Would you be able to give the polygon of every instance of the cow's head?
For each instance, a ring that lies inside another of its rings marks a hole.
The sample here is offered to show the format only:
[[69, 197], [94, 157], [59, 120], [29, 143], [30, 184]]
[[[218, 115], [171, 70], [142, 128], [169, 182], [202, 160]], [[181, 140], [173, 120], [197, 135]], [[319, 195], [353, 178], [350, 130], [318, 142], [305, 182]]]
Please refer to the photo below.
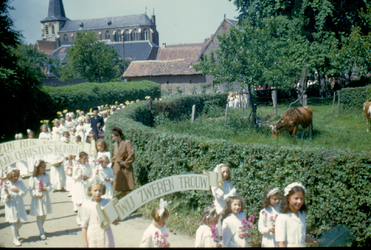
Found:
[[284, 131], [292, 131], [294, 124], [294, 122], [293, 121], [289, 121], [285, 119], [281, 119], [277, 124], [271, 125], [270, 126], [272, 133], [272, 138], [275, 139], [277, 135], [283, 132]]
[[276, 126], [278, 125], [276, 124], [272, 125], [270, 125], [270, 126], [272, 133], [272, 138], [275, 139], [276, 138], [276, 134], [280, 132], [278, 131]]

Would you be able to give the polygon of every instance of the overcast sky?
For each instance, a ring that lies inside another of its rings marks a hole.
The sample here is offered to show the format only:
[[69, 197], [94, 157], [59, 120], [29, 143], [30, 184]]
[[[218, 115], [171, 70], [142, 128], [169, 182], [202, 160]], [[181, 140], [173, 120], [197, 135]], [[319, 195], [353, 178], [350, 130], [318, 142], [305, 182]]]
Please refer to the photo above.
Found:
[[[155, 14], [157, 29], [159, 33], [160, 43], [174, 44], [185, 43], [196, 43], [201, 42], [215, 32], [224, 18], [224, 14], [230, 19], [236, 19], [238, 13], [233, 3], [226, 0], [63, 0], [66, 17], [72, 20], [87, 19], [129, 15], [140, 14], [144, 14], [147, 6], [147, 14], [150, 18], [154, 9]], [[15, 7], [15, 11], [9, 11], [14, 22], [16, 30], [22, 30], [25, 42], [34, 44], [37, 40], [41, 40], [41, 27], [40, 20], [47, 18], [48, 10], [49, 0], [11, 0], [10, 5]]]

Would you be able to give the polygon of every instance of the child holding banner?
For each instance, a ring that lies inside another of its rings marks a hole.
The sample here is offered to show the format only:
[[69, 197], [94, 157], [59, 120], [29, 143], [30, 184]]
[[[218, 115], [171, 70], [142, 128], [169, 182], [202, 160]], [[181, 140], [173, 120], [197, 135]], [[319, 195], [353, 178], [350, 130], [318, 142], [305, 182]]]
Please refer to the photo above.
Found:
[[37, 160], [34, 165], [34, 169], [33, 174], [29, 181], [29, 185], [31, 197], [32, 197], [30, 209], [30, 216], [36, 216], [36, 220], [37, 224], [40, 234], [40, 238], [45, 241], [46, 237], [43, 227], [43, 225], [46, 219], [46, 215], [52, 213], [52, 209], [51, 202], [49, 194], [52, 190], [52, 185], [51, 185], [49, 176], [46, 172], [46, 165], [45, 161], [41, 160]]
[[[109, 225], [106, 229], [101, 229], [99, 218], [96, 207], [98, 202], [102, 209], [105, 206], [109, 203], [110, 199], [101, 198], [105, 193], [105, 186], [101, 180], [97, 177], [91, 181], [88, 187], [87, 192], [87, 196], [92, 197], [92, 199], [87, 201], [82, 204], [80, 211], [81, 223], [83, 242], [83, 247], [115, 247], [113, 234], [111, 229]], [[111, 224], [118, 225], [118, 220], [116, 220]]]
[[[72, 195], [72, 201], [76, 204], [78, 205], [78, 211], [80, 208], [82, 203], [89, 200], [88, 196], [87, 195], [87, 191], [89, 184], [89, 179], [91, 176], [91, 169], [88, 162], [88, 155], [86, 152], [82, 151], [79, 155], [79, 160], [76, 164], [76, 167], [74, 167], [72, 178], [76, 181], [74, 187], [74, 191]], [[80, 226], [81, 223], [80, 212], [77, 218], [77, 222]]]
[[221, 247], [222, 243], [219, 241], [219, 237], [218, 232], [216, 225], [217, 224], [219, 219], [219, 215], [216, 211], [216, 207], [214, 206], [209, 206], [204, 209], [202, 217], [202, 222], [203, 224], [197, 229], [196, 234], [195, 247]]
[[28, 190], [22, 180], [19, 180], [20, 172], [18, 169], [13, 169], [7, 173], [7, 177], [8, 181], [2, 183], [1, 195], [1, 199], [5, 204], [5, 220], [11, 224], [11, 228], [13, 236], [13, 244], [17, 246], [21, 246], [20, 238], [19, 234], [19, 230], [23, 223], [27, 220], [27, 216], [25, 206], [22, 198], [26, 195]]
[[153, 209], [152, 214], [152, 218], [153, 218], [152, 222], [149, 226], [144, 233], [139, 247], [168, 247], [171, 245], [167, 241], [168, 234], [167, 229], [165, 225], [169, 217], [169, 212], [167, 208], [167, 202], [164, 202], [163, 199], [160, 199], [160, 205]]

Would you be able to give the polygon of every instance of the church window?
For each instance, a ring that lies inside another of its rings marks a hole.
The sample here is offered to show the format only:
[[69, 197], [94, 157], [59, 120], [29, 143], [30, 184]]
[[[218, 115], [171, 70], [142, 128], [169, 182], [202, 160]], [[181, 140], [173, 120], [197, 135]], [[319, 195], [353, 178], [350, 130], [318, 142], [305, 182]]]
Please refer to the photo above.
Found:
[[148, 40], [148, 31], [149, 30], [145, 29], [144, 28], [143, 35], [144, 40]]
[[66, 34], [65, 33], [63, 41], [64, 40], [66, 42], [68, 42], [68, 35]]
[[124, 39], [125, 41], [129, 41], [130, 40], [129, 37], [130, 39], [130, 34], [128, 30], [125, 30], [124, 35]]
[[49, 34], [48, 25], [45, 25], [45, 34], [48, 35]]
[[134, 29], [133, 34], [134, 38], [133, 36], [133, 40], [139, 40], [138, 37], [138, 33], [137, 29]]
[[105, 34], [105, 39], [110, 39], [110, 34], [108, 30], [107, 30]]
[[54, 25], [51, 26], [52, 30], [52, 34], [55, 34], [55, 30]]
[[122, 37], [121, 31], [119, 29], [116, 34], [116, 41], [122, 42], [120, 41], [122, 41], [121, 37]]

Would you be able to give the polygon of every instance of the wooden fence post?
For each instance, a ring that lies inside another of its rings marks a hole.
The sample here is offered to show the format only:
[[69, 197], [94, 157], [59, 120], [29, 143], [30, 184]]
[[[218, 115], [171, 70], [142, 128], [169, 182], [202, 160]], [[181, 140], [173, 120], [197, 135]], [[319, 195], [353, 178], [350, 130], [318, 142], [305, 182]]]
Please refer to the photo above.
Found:
[[277, 116], [277, 89], [274, 89], [271, 94], [272, 94], [273, 107], [274, 111], [274, 116]]
[[192, 108], [192, 115], [191, 122], [194, 123], [195, 113], [195, 105], [193, 105]]
[[339, 115], [340, 101], [340, 94], [341, 90], [337, 90], [338, 99], [337, 112], [337, 117]]
[[225, 120], [224, 127], [226, 127], [228, 112], [228, 106], [229, 106], [227, 102], [226, 106], [225, 115]]
[[305, 95], [307, 94], [303, 95], [303, 106], [307, 106], [307, 95]]
[[334, 106], [336, 97], [336, 93], [334, 90], [333, 95], [333, 107], [332, 105], [333, 109], [333, 117], [334, 115]]

